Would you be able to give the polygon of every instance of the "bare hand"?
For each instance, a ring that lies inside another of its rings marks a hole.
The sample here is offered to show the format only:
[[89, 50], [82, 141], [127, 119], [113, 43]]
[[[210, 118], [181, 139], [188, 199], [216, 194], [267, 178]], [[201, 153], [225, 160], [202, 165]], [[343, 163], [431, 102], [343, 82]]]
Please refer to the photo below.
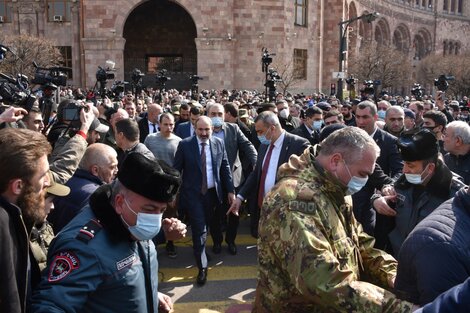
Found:
[[236, 197], [237, 198], [233, 199], [231, 205], [226, 214], [227, 215], [229, 215], [231, 213], [238, 217], [239, 213], [239, 210], [242, 202], [240, 198]]
[[89, 130], [90, 126], [93, 121], [95, 117], [91, 104], [84, 104], [85, 108], [80, 111], [80, 117], [81, 125], [80, 130], [87, 134]]
[[173, 310], [173, 304], [171, 298], [167, 295], [160, 292], [158, 292], [158, 299], [159, 303], [158, 308], [158, 312], [169, 312]]
[[374, 200], [373, 205], [374, 209], [380, 214], [388, 216], [394, 216], [396, 215], [396, 211], [389, 206], [387, 202], [388, 201], [396, 201], [396, 195], [394, 196], [383, 196]]
[[233, 193], [228, 193], [228, 204], [231, 205], [235, 199], [235, 194]]
[[174, 241], [185, 237], [187, 231], [186, 224], [182, 223], [179, 219], [175, 218], [165, 218], [162, 222], [163, 232], [164, 230], [166, 240]]
[[435, 98], [436, 105], [438, 109], [438, 110], [442, 111], [444, 108], [444, 98], [445, 92], [441, 91], [437, 91], [436, 96], [436, 100]]
[[0, 123], [7, 122], [7, 123], [12, 122], [17, 122], [17, 121], [22, 119], [28, 113], [25, 109], [21, 108], [13, 107], [11, 106], [3, 112], [0, 116]]
[[396, 192], [393, 186], [394, 185], [387, 185], [382, 188], [381, 193], [384, 196], [396, 196]]

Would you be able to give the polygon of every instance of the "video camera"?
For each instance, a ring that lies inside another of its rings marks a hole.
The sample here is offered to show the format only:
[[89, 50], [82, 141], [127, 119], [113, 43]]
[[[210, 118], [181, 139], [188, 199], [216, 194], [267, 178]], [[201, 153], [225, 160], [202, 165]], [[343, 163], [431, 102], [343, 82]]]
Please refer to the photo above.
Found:
[[135, 68], [132, 73], [131, 80], [132, 78], [132, 83], [135, 85], [141, 84], [142, 78], [146, 75], [139, 70], [140, 69]]
[[157, 85], [164, 89], [165, 86], [167, 81], [172, 79], [170, 78], [172, 77], [165, 76], [167, 75], [167, 71], [166, 69], [162, 69], [158, 71], [156, 75], [156, 81]]
[[11, 105], [24, 108], [25, 110], [29, 112], [33, 106], [37, 99], [34, 95], [32, 95], [28, 89], [28, 78], [24, 75], [19, 74], [16, 79], [6, 74], [0, 73], [0, 93], [1, 101], [8, 105]]
[[76, 102], [69, 102], [63, 109], [63, 120], [66, 121], [75, 122], [80, 121], [80, 114], [81, 110], [85, 110], [85, 112], [88, 112], [89, 108], [88, 106], [80, 104]]
[[35, 75], [31, 82], [33, 84], [43, 85], [52, 84], [57, 88], [57, 86], [67, 86], [67, 81], [68, 73], [71, 73], [71, 69], [66, 67], [56, 66], [48, 68], [43, 68], [38, 66], [36, 62], [33, 62], [33, 64], [36, 69]]
[[277, 55], [274, 53], [269, 53], [267, 48], [262, 48], [262, 56], [261, 60], [262, 64], [262, 72], [265, 72], [270, 64], [271, 64], [273, 60], [273, 56]]
[[439, 91], [444, 91], [444, 92], [448, 89], [449, 85], [448, 81], [454, 80], [455, 78], [454, 76], [448, 75], [443, 75], [445, 74], [441, 75], [436, 79], [434, 79], [434, 86], [436, 86]]
[[416, 99], [416, 100], [420, 101], [422, 100], [424, 95], [424, 91], [425, 91], [420, 84], [416, 83], [415, 82], [413, 86], [411, 89], [411, 93]]

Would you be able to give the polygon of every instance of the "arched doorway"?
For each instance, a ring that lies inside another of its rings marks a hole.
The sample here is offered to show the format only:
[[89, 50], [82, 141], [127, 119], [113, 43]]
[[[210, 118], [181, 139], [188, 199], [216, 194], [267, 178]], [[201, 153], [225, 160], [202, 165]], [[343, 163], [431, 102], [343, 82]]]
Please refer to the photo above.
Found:
[[143, 78], [143, 86], [156, 87], [156, 74], [158, 70], [166, 69], [171, 80], [166, 82], [166, 89], [190, 89], [191, 83], [189, 79], [189, 74], [197, 74], [197, 53], [195, 41], [197, 35], [195, 23], [187, 11], [176, 3], [169, 1], [147, 1], [136, 7], [127, 19], [124, 26], [123, 35], [126, 41], [124, 51], [124, 76], [126, 81], [131, 82], [132, 73], [135, 67], [147, 75]]

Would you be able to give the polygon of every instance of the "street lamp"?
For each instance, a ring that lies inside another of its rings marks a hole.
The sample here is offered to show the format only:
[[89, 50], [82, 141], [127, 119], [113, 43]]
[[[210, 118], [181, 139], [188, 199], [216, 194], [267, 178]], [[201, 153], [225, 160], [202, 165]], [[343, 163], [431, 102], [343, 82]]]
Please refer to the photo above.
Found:
[[[376, 12], [365, 14], [343, 21], [338, 22], [339, 30], [339, 72], [343, 74], [343, 62], [345, 59], [345, 54], [347, 51], [347, 42], [346, 35], [348, 27], [350, 24], [358, 20], [364, 20], [368, 23], [373, 22], [380, 14]], [[343, 99], [343, 80], [342, 76], [339, 76], [337, 86], [337, 97], [341, 102]]]

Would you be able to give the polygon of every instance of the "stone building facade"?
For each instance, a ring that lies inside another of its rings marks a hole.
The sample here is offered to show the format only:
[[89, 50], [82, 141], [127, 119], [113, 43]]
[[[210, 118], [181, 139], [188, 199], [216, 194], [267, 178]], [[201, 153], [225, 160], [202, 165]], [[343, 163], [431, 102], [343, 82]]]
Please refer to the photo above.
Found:
[[[296, 90], [309, 92], [320, 91], [329, 92], [330, 84], [336, 82], [331, 73], [339, 71], [339, 22], [376, 11], [381, 15], [371, 24], [362, 19], [350, 24], [347, 30], [348, 49], [359, 49], [362, 40], [369, 39], [392, 44], [399, 49], [408, 52], [410, 57], [418, 61], [428, 54], [458, 54], [470, 49], [470, 2], [466, 0], [281, 0], [157, 0], [0, 0], [0, 34], [29, 34], [41, 37], [53, 38], [66, 54], [66, 60], [73, 70], [73, 79], [69, 82], [75, 85], [91, 87], [95, 84], [95, 74], [98, 66], [103, 66], [108, 59], [116, 62], [116, 80], [130, 79], [132, 69], [137, 68], [148, 74], [145, 78], [146, 83], [153, 85], [155, 72], [165, 67], [172, 78], [166, 88], [176, 87], [189, 88], [189, 74], [196, 74], [204, 78], [199, 84], [200, 88], [263, 89], [264, 75], [261, 70], [262, 49], [267, 48], [269, 52], [276, 54], [272, 66], [278, 68], [296, 68], [298, 77]], [[343, 68], [347, 73], [347, 55]]]

